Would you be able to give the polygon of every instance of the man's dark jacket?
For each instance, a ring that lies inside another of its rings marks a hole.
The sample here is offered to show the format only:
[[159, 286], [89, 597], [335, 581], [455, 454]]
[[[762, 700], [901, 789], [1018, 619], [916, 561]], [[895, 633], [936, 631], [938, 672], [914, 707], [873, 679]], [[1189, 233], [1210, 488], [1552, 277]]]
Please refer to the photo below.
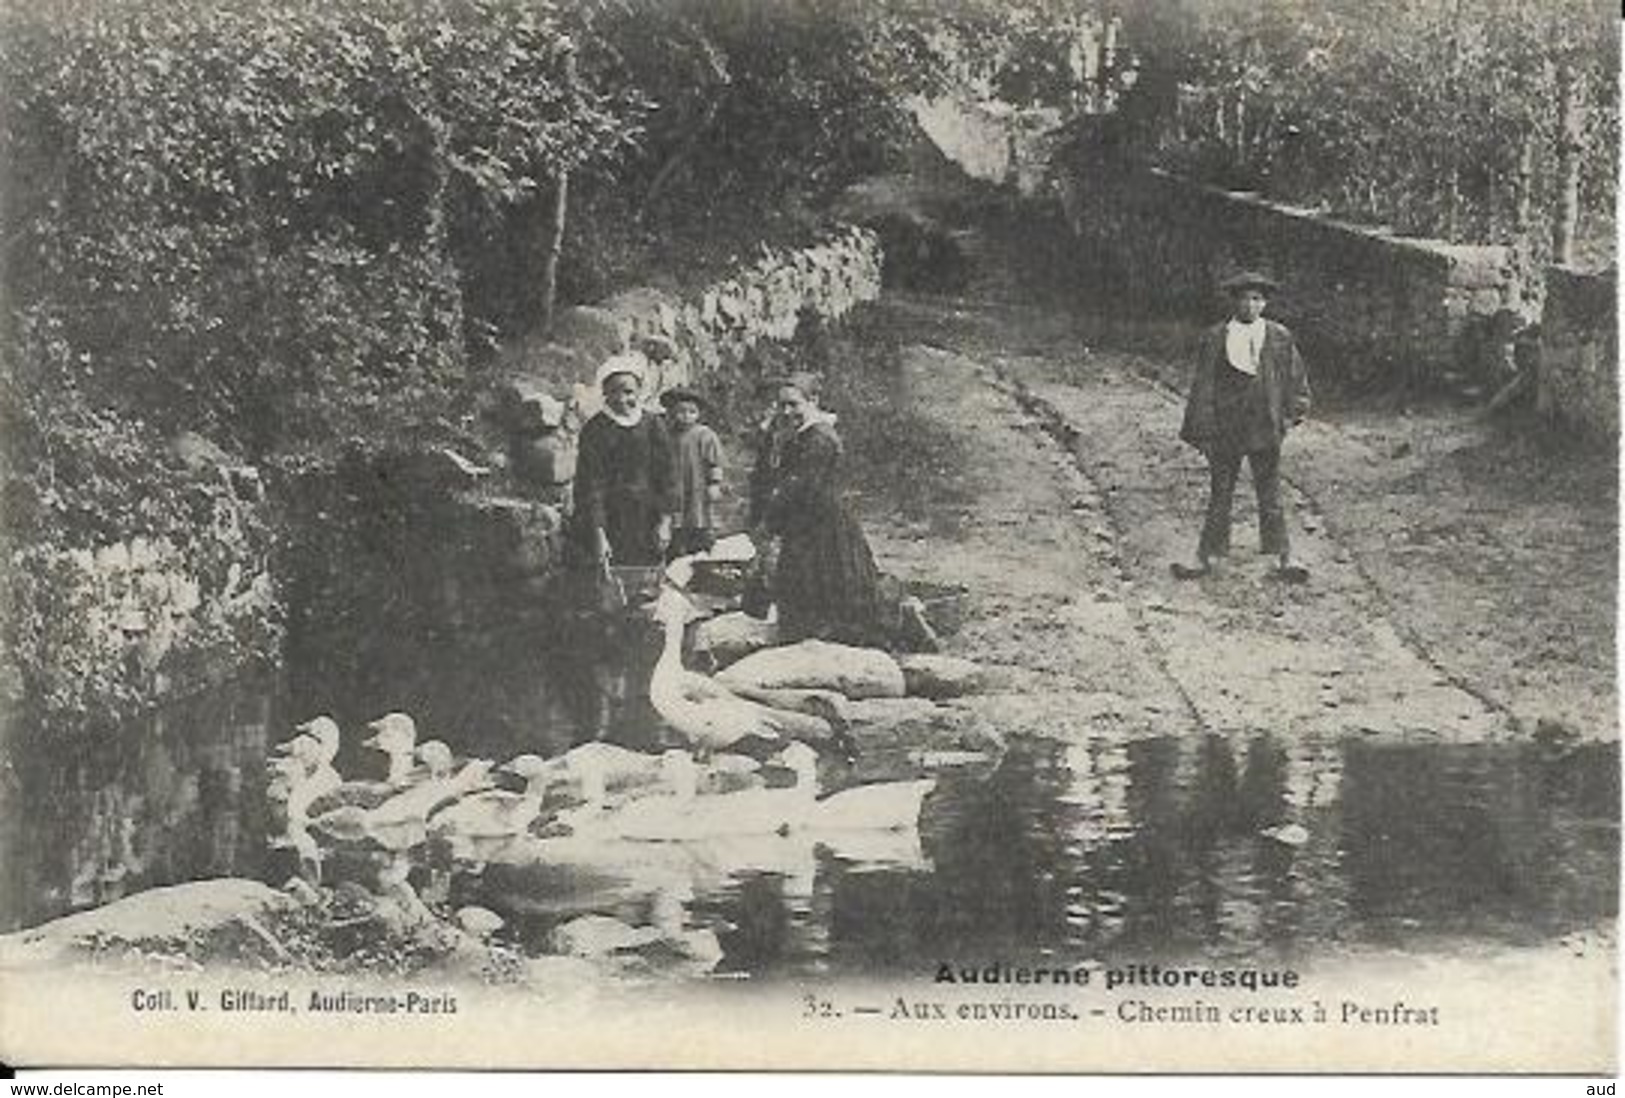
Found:
[[[1258, 375], [1263, 386], [1277, 444], [1283, 439], [1288, 429], [1305, 419], [1310, 407], [1310, 391], [1305, 367], [1290, 330], [1277, 322], [1265, 320], [1266, 334], [1261, 351]], [[1195, 369], [1190, 386], [1180, 438], [1205, 453], [1222, 447], [1230, 432], [1218, 420], [1215, 396], [1218, 371], [1231, 369], [1226, 359], [1226, 323], [1221, 323], [1203, 332], [1198, 345]]]

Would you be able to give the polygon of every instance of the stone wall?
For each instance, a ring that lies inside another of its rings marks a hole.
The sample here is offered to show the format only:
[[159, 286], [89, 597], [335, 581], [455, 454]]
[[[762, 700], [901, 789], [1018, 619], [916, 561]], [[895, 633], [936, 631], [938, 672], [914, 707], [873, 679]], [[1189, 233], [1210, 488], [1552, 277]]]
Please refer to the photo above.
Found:
[[1271, 202], [1249, 193], [1223, 191], [1149, 168], [1104, 165], [1075, 147], [1056, 159], [1055, 182], [1067, 219], [1088, 251], [1083, 259], [1097, 270], [1102, 286], [1121, 295], [1127, 308], [1169, 308], [1200, 316], [1221, 316], [1223, 306], [1214, 287], [1238, 267], [1262, 267], [1282, 282], [1271, 312], [1294, 328], [1316, 371], [1426, 384], [1449, 372], [1473, 374], [1483, 369], [1487, 332], [1509, 305], [1510, 261], [1505, 247], [1456, 245], [1406, 237], [1331, 220], [1315, 212]]
[[549, 393], [564, 404], [566, 421], [579, 422], [598, 408], [598, 395], [591, 385], [595, 369], [609, 355], [628, 349], [644, 349], [655, 362], [659, 376], [645, 394], [653, 405], [661, 391], [676, 385], [695, 383], [737, 364], [757, 342], [791, 340], [804, 310], [833, 322], [861, 303], [879, 298], [881, 255], [877, 237], [867, 230], [849, 226], [822, 241], [794, 250], [761, 249], [760, 255], [736, 274], [684, 300], [650, 287], [633, 288], [594, 305], [562, 310], [549, 335], [519, 344], [506, 356], [502, 382], [507, 399], [517, 399], [519, 391]]
[[1546, 274], [1546, 291], [1541, 325], [1538, 406], [1543, 413], [1588, 435], [1604, 438], [1619, 437], [1617, 330], [1617, 271], [1588, 272], [1566, 267], [1550, 267]]

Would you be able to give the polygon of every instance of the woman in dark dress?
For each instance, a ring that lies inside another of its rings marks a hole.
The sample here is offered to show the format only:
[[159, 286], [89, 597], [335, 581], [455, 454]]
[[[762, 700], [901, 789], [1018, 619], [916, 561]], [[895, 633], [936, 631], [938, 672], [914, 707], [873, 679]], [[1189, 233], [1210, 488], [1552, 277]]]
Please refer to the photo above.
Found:
[[778, 415], [789, 433], [779, 454], [766, 514], [768, 530], [781, 540], [774, 584], [781, 638], [791, 642], [812, 637], [861, 645], [886, 643], [887, 631], [882, 625], [879, 577], [874, 558], [862, 530], [841, 497], [843, 448], [831, 416], [817, 407], [815, 380], [801, 374], [778, 386]]
[[640, 400], [645, 371], [641, 354], [627, 353], [610, 358], [598, 372], [604, 407], [584, 424], [579, 435], [575, 491], [574, 533], [577, 545], [592, 561], [608, 560], [617, 565], [655, 565], [661, 563], [675, 501], [671, 443], [660, 416], [645, 413]]

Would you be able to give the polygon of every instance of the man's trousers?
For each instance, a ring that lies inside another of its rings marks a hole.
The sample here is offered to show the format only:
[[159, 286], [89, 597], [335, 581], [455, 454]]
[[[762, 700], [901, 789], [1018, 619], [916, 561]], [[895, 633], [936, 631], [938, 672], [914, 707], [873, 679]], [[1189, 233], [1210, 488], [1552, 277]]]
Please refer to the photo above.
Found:
[[1243, 458], [1249, 464], [1257, 501], [1261, 553], [1279, 556], [1288, 554], [1289, 546], [1279, 474], [1280, 449], [1272, 448], [1245, 453], [1220, 451], [1209, 453], [1210, 493], [1198, 551], [1199, 557], [1206, 558], [1228, 554], [1231, 540], [1231, 515], [1235, 488]]

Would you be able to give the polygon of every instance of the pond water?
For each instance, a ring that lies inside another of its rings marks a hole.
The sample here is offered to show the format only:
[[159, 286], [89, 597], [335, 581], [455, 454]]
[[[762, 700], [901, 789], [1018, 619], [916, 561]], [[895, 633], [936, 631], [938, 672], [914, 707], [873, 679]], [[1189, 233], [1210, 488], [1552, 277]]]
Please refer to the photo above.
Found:
[[264, 868], [266, 819], [263, 772], [267, 743], [275, 728], [274, 690], [267, 680], [242, 679], [205, 694], [177, 700], [128, 727], [94, 734], [56, 735], [23, 728], [0, 758], [0, 861], [6, 875], [0, 893], [0, 929], [9, 930], [110, 901], [151, 886], [220, 875], [258, 876]]
[[[1617, 745], [1586, 745], [1560, 754], [1532, 744], [1290, 742], [1271, 734], [1057, 743], [1012, 727], [1003, 757], [941, 768], [918, 835], [849, 837], [832, 846], [793, 834], [692, 848], [668, 843], [632, 868], [493, 865], [452, 878], [449, 900], [490, 906], [509, 919], [503, 936], [534, 952], [557, 923], [590, 911], [643, 921], [655, 903], [676, 899], [689, 926], [715, 929], [725, 955], [719, 970], [782, 978], [823, 971], [921, 971], [944, 959], [1092, 959], [1112, 955], [1227, 958], [1314, 957], [1350, 947], [1467, 939], [1511, 944], [1539, 942], [1616, 915], [1619, 801]], [[653, 750], [663, 735], [644, 693], [658, 644], [650, 626], [635, 624], [578, 633], [563, 657], [558, 633], [534, 630], [431, 642], [384, 634], [348, 655], [293, 668], [285, 716], [264, 690], [240, 689], [165, 715], [121, 752], [76, 753], [65, 767], [14, 759], [6, 794], [10, 861], [7, 925], [26, 924], [148, 885], [224, 873], [276, 875], [264, 854], [265, 806], [259, 779], [267, 738], [281, 738], [291, 720], [331, 711], [348, 730], [390, 709], [403, 709], [460, 753], [502, 759], [525, 750], [547, 755], [596, 737]], [[923, 773], [908, 757], [871, 756], [851, 772], [831, 762], [820, 773], [824, 788]], [[1290, 822], [1308, 833], [1295, 847], [1260, 834], [1263, 829]], [[347, 775], [382, 766], [347, 749], [338, 762]]]

